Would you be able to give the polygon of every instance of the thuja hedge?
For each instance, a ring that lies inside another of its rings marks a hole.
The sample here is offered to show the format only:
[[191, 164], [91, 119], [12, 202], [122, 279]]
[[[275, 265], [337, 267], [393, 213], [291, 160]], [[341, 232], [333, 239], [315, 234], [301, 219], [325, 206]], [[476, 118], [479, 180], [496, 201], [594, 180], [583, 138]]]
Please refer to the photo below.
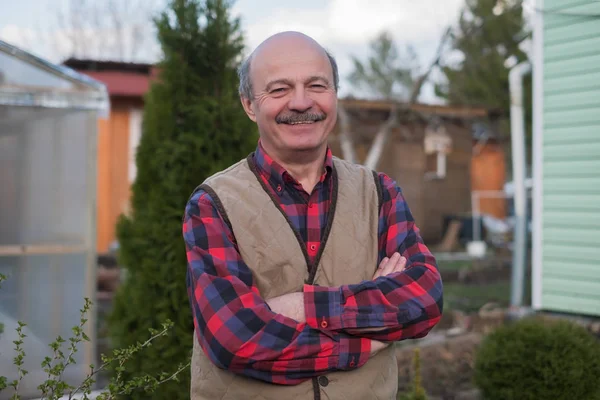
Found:
[[501, 327], [485, 338], [476, 356], [475, 369], [475, 382], [487, 400], [537, 400], [541, 399], [564, 400], [580, 399], [593, 400], [600, 400], [600, 341], [580, 325], [565, 320], [551, 321], [538, 318], [531, 318]]

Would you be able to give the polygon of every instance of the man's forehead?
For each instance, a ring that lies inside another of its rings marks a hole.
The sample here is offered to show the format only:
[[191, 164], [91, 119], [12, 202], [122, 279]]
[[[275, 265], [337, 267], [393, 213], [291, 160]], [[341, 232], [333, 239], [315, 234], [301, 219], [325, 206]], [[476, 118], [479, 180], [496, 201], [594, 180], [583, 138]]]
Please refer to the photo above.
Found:
[[329, 79], [332, 73], [330, 62], [325, 51], [321, 48], [305, 46], [299, 47], [276, 47], [274, 46], [260, 51], [253, 55], [252, 63], [250, 70], [255, 79], [262, 81], [276, 79], [303, 79], [316, 76], [321, 76]]

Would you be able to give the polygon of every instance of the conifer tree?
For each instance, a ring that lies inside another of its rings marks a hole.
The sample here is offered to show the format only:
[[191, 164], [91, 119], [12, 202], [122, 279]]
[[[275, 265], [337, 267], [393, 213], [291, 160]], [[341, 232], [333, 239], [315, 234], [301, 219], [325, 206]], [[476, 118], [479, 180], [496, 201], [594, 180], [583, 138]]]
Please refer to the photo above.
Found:
[[[126, 278], [117, 293], [109, 320], [109, 330], [112, 347], [122, 348], [146, 339], [150, 328], [157, 329], [167, 318], [175, 323], [168, 338], [162, 338], [124, 365], [124, 376], [130, 379], [141, 374], [157, 375], [174, 371], [178, 364], [189, 362], [193, 340], [193, 324], [186, 286], [186, 256], [182, 233], [182, 217], [186, 202], [194, 188], [208, 176], [229, 166], [247, 155], [255, 148], [258, 139], [256, 127], [245, 114], [239, 100], [237, 71], [244, 45], [239, 20], [230, 16], [231, 2], [224, 0], [172, 0], [168, 7], [155, 21], [164, 59], [158, 64], [159, 74], [146, 97], [141, 140], [136, 156], [137, 176], [132, 188], [131, 216], [121, 216], [117, 231], [120, 263], [126, 270]], [[189, 399], [189, 368], [181, 376], [181, 381], [160, 385], [152, 399]], [[151, 398], [145, 393], [132, 393], [128, 398]]]
[[[466, 0], [457, 28], [453, 35], [452, 46], [460, 61], [444, 66], [443, 71], [447, 82], [436, 86], [436, 94], [447, 99], [450, 104], [482, 106], [501, 112], [495, 132], [505, 137], [510, 133], [509, 117], [510, 113], [509, 73], [511, 66], [529, 59], [523, 49], [522, 43], [530, 38], [530, 32], [524, 17], [523, 0]], [[532, 84], [531, 75], [525, 75], [524, 80], [524, 104], [528, 158], [531, 158], [531, 134]], [[505, 144], [506, 156], [511, 157], [510, 139]]]
[[520, 43], [528, 37], [529, 33], [526, 29], [523, 13], [522, 0], [467, 0], [456, 29], [453, 35], [452, 46], [460, 56], [460, 62], [444, 67], [443, 72], [447, 79], [447, 84], [438, 86], [438, 94], [448, 99], [450, 103], [493, 107], [508, 111], [510, 106], [508, 82], [509, 66], [506, 61], [512, 58], [514, 63], [527, 60], [527, 56], [520, 47]]

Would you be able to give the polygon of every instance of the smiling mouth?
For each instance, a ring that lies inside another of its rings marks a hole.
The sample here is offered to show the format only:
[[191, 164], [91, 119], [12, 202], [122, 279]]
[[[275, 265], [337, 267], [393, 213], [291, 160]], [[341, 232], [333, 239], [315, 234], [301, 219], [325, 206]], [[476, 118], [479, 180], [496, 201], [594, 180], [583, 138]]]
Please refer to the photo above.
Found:
[[285, 124], [290, 125], [297, 125], [308, 124], [312, 124], [318, 121], [303, 121], [301, 122], [289, 122]]

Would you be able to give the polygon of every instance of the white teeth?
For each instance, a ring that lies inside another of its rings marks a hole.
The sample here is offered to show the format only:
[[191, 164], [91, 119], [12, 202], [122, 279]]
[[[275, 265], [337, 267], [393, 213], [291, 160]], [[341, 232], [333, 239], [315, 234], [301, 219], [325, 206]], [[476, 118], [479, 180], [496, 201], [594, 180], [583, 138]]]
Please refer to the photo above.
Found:
[[307, 121], [303, 122], [293, 122], [289, 123], [292, 125], [303, 124], [311, 124], [315, 122], [312, 121]]

